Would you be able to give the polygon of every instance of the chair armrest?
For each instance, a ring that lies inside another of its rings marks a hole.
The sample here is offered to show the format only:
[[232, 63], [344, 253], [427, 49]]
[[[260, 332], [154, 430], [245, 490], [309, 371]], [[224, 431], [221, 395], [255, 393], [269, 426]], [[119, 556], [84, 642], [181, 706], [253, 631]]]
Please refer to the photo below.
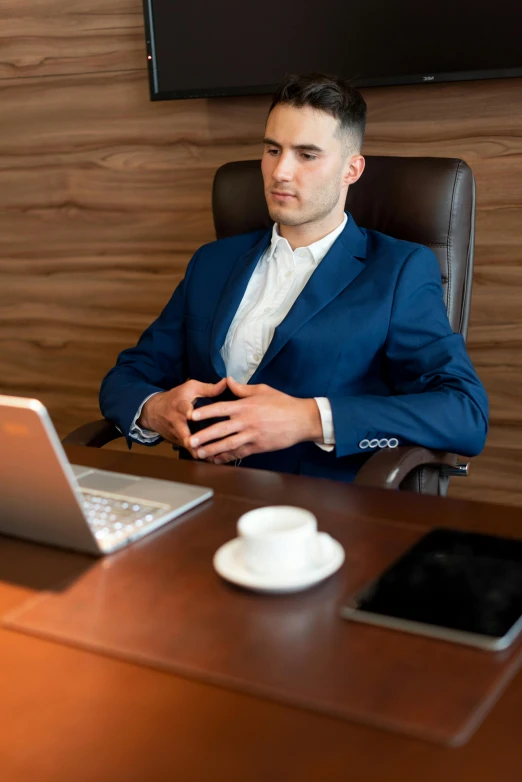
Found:
[[113, 423], [105, 419], [101, 419], [93, 422], [88, 423], [79, 427], [65, 437], [62, 442], [63, 444], [74, 445], [82, 445], [99, 448], [116, 439], [123, 436]]
[[386, 448], [374, 454], [363, 466], [359, 471], [354, 481], [354, 485], [393, 489], [397, 489], [406, 477], [414, 470], [419, 467], [430, 465], [449, 468], [449, 472], [457, 467], [457, 455], [440, 451], [434, 451], [418, 446], [403, 446], [394, 448]]

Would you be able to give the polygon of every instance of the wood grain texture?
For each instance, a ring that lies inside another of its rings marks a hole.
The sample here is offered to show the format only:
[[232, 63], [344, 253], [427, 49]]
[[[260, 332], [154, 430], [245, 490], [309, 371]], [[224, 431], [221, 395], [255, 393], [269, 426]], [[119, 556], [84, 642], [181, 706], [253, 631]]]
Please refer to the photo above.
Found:
[[207, 100], [150, 103], [144, 73], [134, 72], [115, 75], [94, 74], [40, 79], [6, 80], [0, 83], [0, 100], [5, 108], [0, 124], [0, 219], [1, 253], [3, 258], [55, 256], [142, 254], [145, 266], [156, 252], [194, 251], [200, 243], [214, 239], [210, 202], [210, 190], [214, 171], [223, 162], [241, 157], [257, 157], [260, 153], [260, 138], [268, 99], [255, 98], [241, 101]]
[[[410, 508], [407, 521], [396, 524], [386, 518], [391, 503], [381, 494], [383, 520], [352, 512], [350, 488], [345, 487], [345, 500], [340, 512], [326, 510], [320, 493], [309, 508], [317, 514], [321, 528], [339, 542], [346, 553], [346, 561], [330, 579], [298, 595], [281, 595], [272, 600], [220, 583], [210, 565], [214, 553], [236, 534], [237, 518], [260, 505], [258, 500], [231, 496], [219, 488], [212, 501], [194, 510], [185, 523], [175, 524], [129, 548], [123, 557], [113, 557], [108, 568], [102, 558], [66, 588], [34, 599], [2, 618], [5, 627], [104, 654], [300, 708], [446, 745], [458, 746], [467, 741], [522, 662], [522, 642], [498, 657], [456, 644], [433, 643], [431, 639], [340, 620], [339, 609], [346, 599], [378, 575], [431, 528], [427, 519], [420, 526], [417, 514], [428, 504]], [[274, 493], [258, 471], [258, 482], [265, 495], [261, 503], [275, 504], [284, 476], [276, 476]], [[473, 528], [477, 521], [473, 503], [459, 503], [459, 525]], [[303, 488], [287, 480], [285, 497], [291, 505], [303, 501]], [[167, 462], [170, 478], [180, 480], [184, 464]], [[489, 529], [500, 532], [502, 526], [489, 519]]]
[[68, 73], [141, 69], [146, 68], [146, 51], [141, 0], [89, 0], [85, 3], [80, 0], [23, 0], [0, 0], [0, 78], [55, 75]]
[[[292, 708], [116, 660], [10, 631], [0, 630], [0, 706], [0, 751], [2, 758], [2, 780], [9, 782], [173, 782], [260, 782], [285, 780], [343, 782], [498, 782], [521, 782], [520, 733], [522, 725], [522, 675], [517, 677], [470, 741], [461, 748], [448, 748]], [[517, 537], [520, 531], [520, 514], [512, 508], [503, 509], [498, 524], [493, 507], [483, 504], [469, 509], [434, 498], [392, 496], [333, 484], [328, 492], [319, 493], [314, 482], [294, 476], [272, 476], [215, 466], [178, 463], [175, 470], [162, 459], [135, 458], [75, 447], [67, 450], [72, 461], [124, 472], [195, 482], [215, 487], [217, 492], [263, 504], [286, 502], [290, 497], [289, 482], [301, 501], [323, 514], [351, 512], [356, 518], [414, 524], [437, 524], [442, 513], [447, 524], [461, 527], [467, 523], [482, 531], [497, 530]], [[70, 584], [78, 582], [78, 556], [14, 540], [4, 540], [1, 552], [0, 610], [11, 610], [39, 591], [67, 576]], [[111, 570], [101, 592], [88, 595], [88, 601], [97, 600], [100, 608], [94, 630], [111, 604]], [[176, 574], [170, 566], [167, 587], [154, 595], [154, 603], [171, 593]], [[409, 664], [394, 669], [399, 687], [409, 672]], [[139, 637], [151, 631], [148, 623], [140, 627]], [[308, 624], [296, 623], [296, 633], [306, 631]], [[297, 607], [305, 594], [294, 596]], [[129, 589], [136, 587], [136, 571]], [[138, 545], [147, 547], [153, 536]], [[31, 736], [30, 753], [27, 749], [27, 735]], [[216, 589], [224, 588], [215, 576]], [[158, 535], [170, 534], [168, 527]]]
[[[0, 103], [0, 392], [36, 396], [47, 404], [61, 434], [98, 415], [97, 392], [100, 381], [120, 350], [134, 343], [143, 329], [160, 313], [196, 248], [214, 238], [210, 201], [211, 182], [217, 166], [232, 160], [258, 158], [269, 97], [151, 102], [143, 59], [143, 20], [140, 0], [70, 0], [18, 0], [16, 4], [0, 0]], [[497, 474], [507, 502], [519, 491], [518, 471], [508, 469], [510, 487], [504, 487], [502, 452], [517, 457], [522, 453], [522, 260], [522, 79], [364, 89], [369, 109], [366, 154], [456, 156], [468, 161], [477, 179], [477, 223], [473, 303], [468, 340], [469, 352], [491, 398], [491, 427], [489, 443], [467, 481], [453, 481], [452, 495], [486, 497], [487, 491], [479, 465], [483, 464], [491, 487]]]

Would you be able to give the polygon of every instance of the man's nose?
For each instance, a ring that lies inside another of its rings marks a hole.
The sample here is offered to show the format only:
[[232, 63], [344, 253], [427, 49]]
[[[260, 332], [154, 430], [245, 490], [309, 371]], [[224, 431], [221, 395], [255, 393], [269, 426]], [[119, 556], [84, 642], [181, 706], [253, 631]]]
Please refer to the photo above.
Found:
[[292, 181], [294, 173], [293, 167], [293, 163], [289, 155], [282, 154], [279, 158], [276, 166], [273, 172], [273, 178], [277, 181], [281, 182], [286, 181]]

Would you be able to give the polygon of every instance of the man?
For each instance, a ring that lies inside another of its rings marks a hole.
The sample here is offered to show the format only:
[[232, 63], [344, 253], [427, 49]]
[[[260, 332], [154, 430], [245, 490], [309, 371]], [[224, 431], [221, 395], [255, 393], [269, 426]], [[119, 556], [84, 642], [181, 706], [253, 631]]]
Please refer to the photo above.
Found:
[[[411, 443], [473, 456], [482, 450], [487, 429], [487, 396], [467, 356], [462, 336], [453, 333], [447, 318], [437, 260], [427, 248], [358, 227], [344, 209], [348, 187], [364, 173], [364, 158], [360, 155], [365, 125], [366, 104], [360, 95], [341, 79], [318, 75], [285, 78], [274, 98], [266, 124], [262, 168], [267, 205], [275, 226], [269, 231], [258, 231], [214, 242], [199, 249], [189, 264], [185, 276], [159, 318], [144, 332], [136, 347], [123, 351], [101, 385], [101, 411], [125, 433], [130, 448], [132, 440], [153, 444], [163, 438], [186, 449], [193, 458], [351, 481], [365, 460], [377, 449]], [[226, 390], [233, 399], [194, 409], [196, 397], [221, 397]], [[190, 436], [188, 421], [225, 418]]]

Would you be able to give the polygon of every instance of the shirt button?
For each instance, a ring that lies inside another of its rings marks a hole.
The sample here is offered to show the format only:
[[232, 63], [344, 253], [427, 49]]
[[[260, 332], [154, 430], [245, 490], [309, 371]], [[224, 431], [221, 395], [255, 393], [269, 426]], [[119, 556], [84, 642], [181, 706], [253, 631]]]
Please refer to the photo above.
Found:
[[259, 353], [255, 353], [253, 356], [253, 358], [256, 362], [260, 360], [260, 355]]
[[269, 313], [271, 310], [271, 308], [269, 307], [265, 307], [264, 312], [265, 313]]
[[292, 276], [292, 272], [288, 271], [287, 273], [286, 271], [285, 278], [287, 279], [291, 277]]

